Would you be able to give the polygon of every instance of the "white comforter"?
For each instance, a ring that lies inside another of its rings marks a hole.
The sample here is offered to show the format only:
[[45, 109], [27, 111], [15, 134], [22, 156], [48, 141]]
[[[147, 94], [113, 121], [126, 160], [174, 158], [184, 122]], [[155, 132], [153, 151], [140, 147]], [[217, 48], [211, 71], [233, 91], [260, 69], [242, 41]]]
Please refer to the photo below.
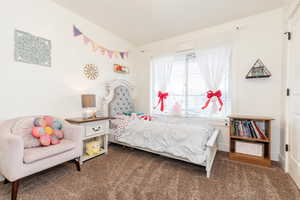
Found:
[[133, 146], [145, 148], [155, 151], [167, 153], [187, 159], [196, 164], [204, 165], [207, 157], [206, 144], [209, 138], [212, 134], [214, 129], [205, 124], [193, 125], [187, 124], [182, 121], [183, 123], [163, 121], [157, 120], [152, 121], [136, 120], [129, 120], [126, 126], [122, 126], [123, 130], [119, 131], [116, 139], [121, 142], [129, 144]]

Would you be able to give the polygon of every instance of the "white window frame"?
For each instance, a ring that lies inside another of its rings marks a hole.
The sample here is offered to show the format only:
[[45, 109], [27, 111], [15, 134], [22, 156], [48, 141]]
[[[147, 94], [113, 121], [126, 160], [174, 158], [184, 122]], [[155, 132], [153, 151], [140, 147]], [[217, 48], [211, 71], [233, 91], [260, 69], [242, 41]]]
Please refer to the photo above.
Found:
[[[188, 114], [188, 109], [185, 109], [183, 113], [182, 118], [196, 118], [203, 119], [224, 120], [228, 120], [227, 115], [229, 115], [232, 111], [232, 104], [233, 98], [231, 90], [232, 91], [231, 86], [232, 88], [231, 77], [231, 69], [230, 67], [228, 71], [227, 82], [227, 97], [226, 101], [223, 101], [224, 105], [223, 110], [226, 105], [226, 111], [224, 116], [210, 116], [208, 115], [206, 116], [194, 114]], [[157, 99], [157, 94], [154, 93], [154, 78], [155, 74], [151, 63], [150, 65], [150, 86], [151, 84], [150, 91], [150, 111], [151, 115], [156, 116], [162, 116], [166, 117], [168, 116], [172, 116], [172, 114], [170, 113], [162, 113], [160, 112], [153, 109], [153, 106], [157, 104], [158, 98]], [[192, 51], [184, 51], [179, 54], [185, 54], [186, 58], [185, 59], [185, 93], [184, 97], [185, 101], [185, 108], [188, 108], [188, 96], [189, 98], [188, 91], [188, 82], [189, 78], [188, 73], [188, 57], [195, 53]]]

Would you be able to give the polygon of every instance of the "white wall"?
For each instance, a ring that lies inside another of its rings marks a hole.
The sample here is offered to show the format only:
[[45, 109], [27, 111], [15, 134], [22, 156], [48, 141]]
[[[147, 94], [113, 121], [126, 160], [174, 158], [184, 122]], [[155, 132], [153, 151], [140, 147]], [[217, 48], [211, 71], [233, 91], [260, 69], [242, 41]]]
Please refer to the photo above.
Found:
[[[232, 72], [231, 82], [232, 84], [232, 112], [236, 114], [245, 114], [271, 116], [276, 119], [273, 123], [272, 148], [272, 160], [278, 160], [280, 148], [280, 129], [282, 90], [282, 70], [283, 32], [283, 10], [280, 9], [250, 17], [232, 22], [202, 30], [146, 45], [138, 49], [135, 53], [135, 64], [134, 75], [135, 83], [138, 95], [136, 98], [137, 110], [145, 112], [149, 112], [150, 88], [150, 69], [149, 62], [152, 56], [167, 53], [173, 53], [179, 50], [193, 48], [197, 45], [204, 46], [210, 43], [221, 43], [222, 41], [233, 40], [234, 42]], [[262, 80], [246, 80], [245, 76], [251, 67], [258, 58], [262, 60], [273, 75], [270, 79]], [[221, 142], [222, 150], [228, 150], [228, 134], [225, 130], [222, 135], [224, 139]], [[241, 26], [240, 32], [235, 31], [235, 26]], [[139, 51], [144, 49], [144, 53]]]
[[[130, 60], [115, 59], [110, 59], [97, 53], [92, 52], [91, 47], [85, 46], [81, 39], [72, 37], [72, 25], [74, 24], [79, 27], [82, 31], [97, 43], [110, 49], [119, 50], [132, 50], [132, 45], [128, 42], [72, 13], [49, 0], [28, 0], [24, 1], [14, 0], [10, 0], [2, 4], [0, 10], [0, 22], [1, 26], [0, 49], [1, 54], [0, 65], [0, 94], [1, 104], [0, 121], [18, 116], [42, 114], [48, 114], [63, 117], [69, 117], [80, 116], [81, 108], [80, 95], [83, 93], [96, 93], [100, 99], [104, 92], [103, 82], [116, 78], [123, 78], [128, 79], [130, 75], [121, 75], [113, 72], [113, 63], [130, 65]], [[14, 61], [14, 29], [18, 29], [32, 34], [38, 36], [46, 38], [52, 41], [52, 68], [18, 62]], [[96, 64], [100, 72], [98, 79], [94, 81], [88, 80], [83, 76], [83, 66], [86, 64]]]
[[[146, 45], [136, 50], [129, 60], [115, 59], [111, 60], [104, 56], [93, 53], [89, 47], [84, 45], [81, 40], [72, 36], [72, 24], [77, 25], [82, 31], [100, 44], [110, 49], [123, 50], [130, 50], [134, 47], [128, 42], [103, 29], [98, 27], [78, 16], [48, 0], [30, 0], [24, 1], [10, 0], [1, 6], [0, 19], [1, 28], [0, 47], [1, 56], [0, 63], [0, 90], [1, 104], [0, 121], [17, 116], [41, 114], [49, 114], [64, 117], [80, 116], [80, 93], [96, 93], [100, 98], [104, 92], [103, 83], [114, 78], [123, 78], [133, 80], [136, 87], [135, 94], [137, 110], [148, 112], [150, 107], [149, 103], [150, 99], [150, 73], [149, 62], [151, 56], [190, 48], [197, 44], [205, 45], [213, 42], [217, 43], [229, 38], [235, 41], [232, 71], [233, 112], [242, 114], [269, 115], [274, 117], [272, 149], [272, 159], [278, 160], [280, 145], [280, 128], [282, 89], [282, 71], [283, 27], [282, 23], [283, 13], [281, 9], [214, 27], [186, 34], [176, 37]], [[19, 29], [52, 40], [52, 67], [50, 68], [22, 63], [14, 61], [14, 29]], [[245, 80], [244, 77], [257, 58], [261, 58], [272, 73], [272, 78], [265, 80]], [[94, 81], [86, 80], [82, 74], [83, 65], [89, 63], [96, 64], [100, 71], [100, 77]], [[112, 66], [116, 63], [129, 65], [131, 73], [127, 75], [121, 75], [113, 72]], [[228, 135], [224, 128], [220, 144], [223, 150], [228, 149]], [[242, 27], [238, 33], [233, 30], [237, 25]], [[138, 50], [145, 50], [144, 54]]]

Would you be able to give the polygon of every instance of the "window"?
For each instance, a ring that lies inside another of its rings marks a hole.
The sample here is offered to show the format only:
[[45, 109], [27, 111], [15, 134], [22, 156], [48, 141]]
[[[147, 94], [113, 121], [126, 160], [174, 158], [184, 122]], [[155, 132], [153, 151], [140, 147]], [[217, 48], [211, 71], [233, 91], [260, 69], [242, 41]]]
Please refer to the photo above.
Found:
[[[228, 48], [222, 47], [220, 48], [210, 49], [202, 51], [188, 52], [183, 53], [172, 56], [168, 56], [156, 58], [153, 59], [151, 64], [152, 72], [152, 114], [172, 114], [174, 105], [180, 105], [183, 116], [208, 117], [225, 117], [228, 113], [230, 109], [229, 82], [229, 70], [231, 55], [231, 50]], [[222, 94], [220, 98], [223, 103], [222, 111], [217, 110], [221, 106], [217, 97], [212, 97], [209, 105], [206, 109], [202, 109], [208, 100], [207, 93], [210, 89], [215, 92], [220, 90]], [[158, 94], [159, 91], [166, 92], [169, 94], [164, 103], [165, 108], [163, 112], [160, 111], [160, 105], [156, 107], [159, 101]]]

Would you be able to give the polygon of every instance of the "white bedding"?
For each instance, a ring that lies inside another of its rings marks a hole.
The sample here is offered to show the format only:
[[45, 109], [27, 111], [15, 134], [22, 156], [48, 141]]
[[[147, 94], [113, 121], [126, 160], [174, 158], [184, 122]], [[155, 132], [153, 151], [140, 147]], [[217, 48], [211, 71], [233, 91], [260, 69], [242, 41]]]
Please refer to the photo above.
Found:
[[160, 120], [156, 119], [152, 121], [148, 121], [135, 119], [136, 120], [124, 120], [120, 128], [113, 132], [117, 141], [128, 144], [132, 146], [140, 147], [149, 149], [153, 151], [167, 153], [190, 160], [192, 162], [197, 164], [204, 165], [207, 158], [207, 149], [206, 144], [209, 138], [212, 134], [214, 130], [213, 128], [205, 124], [190, 125], [184, 122], [184, 120], [181, 121], [177, 120], [175, 124], [174, 121]]

